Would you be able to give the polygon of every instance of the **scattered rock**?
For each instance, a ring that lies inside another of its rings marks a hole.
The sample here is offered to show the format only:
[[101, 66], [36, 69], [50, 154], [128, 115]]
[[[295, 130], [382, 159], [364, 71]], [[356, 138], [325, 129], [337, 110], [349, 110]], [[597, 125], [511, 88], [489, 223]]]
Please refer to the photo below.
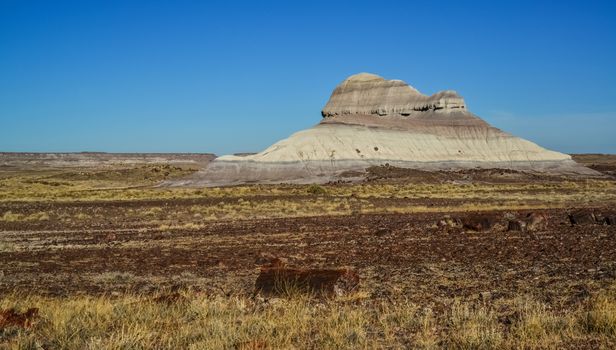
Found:
[[526, 229], [527, 225], [525, 221], [519, 220], [509, 220], [508, 223], [507, 231], [511, 231], [524, 232]]
[[29, 308], [26, 312], [22, 313], [17, 312], [14, 308], [9, 309], [0, 311], [0, 330], [9, 327], [30, 328], [34, 320], [38, 317], [39, 312], [39, 308]]
[[437, 223], [438, 228], [439, 227], [444, 228], [460, 228], [462, 227], [462, 223], [460, 219], [458, 218], [452, 218], [451, 216], [447, 215]]
[[293, 293], [300, 293], [313, 294], [321, 296], [340, 296], [348, 294], [357, 290], [359, 286], [359, 275], [351, 269], [305, 269], [281, 267], [271, 267], [262, 267], [259, 275], [255, 283], [255, 293], [271, 296], [284, 296]]
[[507, 212], [503, 215], [505, 220], [516, 220], [518, 217], [517, 213], [511, 212]]
[[462, 219], [462, 224], [464, 229], [466, 229], [478, 232], [483, 231], [487, 231], [493, 228], [499, 221], [493, 216], [485, 215], [471, 215]]
[[571, 225], [586, 225], [595, 224], [596, 220], [595, 216], [592, 211], [584, 209], [583, 210], [579, 210], [571, 213], [569, 214], [569, 218]]
[[599, 212], [595, 211], [594, 214], [596, 223], [602, 225], [616, 225], [616, 213], [611, 212], [607, 211]]
[[546, 214], [545, 213], [541, 213], [533, 212], [534, 213], [529, 213], [526, 218], [526, 225], [528, 230], [533, 231], [546, 229], [548, 225], [548, 218]]
[[384, 236], [390, 234], [391, 232], [392, 231], [385, 227], [380, 227], [376, 230], [375, 235], [378, 236]]

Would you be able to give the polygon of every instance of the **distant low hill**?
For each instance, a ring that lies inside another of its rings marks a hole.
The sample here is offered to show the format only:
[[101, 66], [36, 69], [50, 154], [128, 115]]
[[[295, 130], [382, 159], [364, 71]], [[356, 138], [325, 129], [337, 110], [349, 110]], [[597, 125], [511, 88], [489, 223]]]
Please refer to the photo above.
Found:
[[193, 164], [204, 167], [217, 156], [210, 153], [119, 153], [93, 152], [59, 153], [6, 152], [0, 152], [0, 166], [10, 167], [37, 166], [62, 167], [69, 166], [91, 166], [121, 164], [143, 164], [162, 163], [185, 164]]

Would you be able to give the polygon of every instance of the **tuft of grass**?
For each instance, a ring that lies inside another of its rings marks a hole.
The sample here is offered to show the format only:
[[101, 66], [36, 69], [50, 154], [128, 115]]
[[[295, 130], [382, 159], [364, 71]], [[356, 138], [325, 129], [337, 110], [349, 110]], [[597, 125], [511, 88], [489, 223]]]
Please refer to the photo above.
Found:
[[561, 346], [565, 338], [569, 337], [573, 333], [574, 319], [568, 315], [561, 315], [549, 309], [546, 305], [530, 300], [519, 301], [517, 306], [519, 317], [514, 324], [512, 328], [512, 333], [524, 348], [549, 348]]
[[[6, 242], [0, 241], [0, 252], [13, 252], [18, 251], [19, 248], [18, 248], [17, 244], [10, 242]], [[0, 277], [4, 276], [3, 275], [3, 273], [1, 270], [0, 272]]]
[[14, 213], [10, 212], [12, 211], [7, 211], [0, 217], [0, 221], [11, 222], [21, 221], [22, 215]]
[[484, 307], [480, 304], [475, 306], [461, 303], [456, 300], [451, 309], [448, 319], [451, 332], [448, 338], [448, 348], [467, 349], [494, 349], [499, 348], [503, 345], [504, 338], [502, 326], [498, 323], [496, 314], [492, 309]]
[[75, 217], [78, 220], [86, 220], [91, 218], [91, 216], [85, 213], [81, 212], [80, 212], [76, 214]]
[[39, 212], [28, 215], [25, 219], [27, 221], [45, 221], [50, 219], [50, 217], [48, 213], [44, 212]]
[[586, 331], [595, 333], [611, 337], [616, 337], [616, 287], [615, 287], [595, 297], [590, 309], [586, 311], [580, 321], [581, 327]]
[[0, 221], [8, 222], [31, 221], [43, 221], [51, 219], [47, 212], [38, 212], [27, 215], [20, 214], [16, 213], [12, 213], [11, 211], [7, 211], [0, 217]]

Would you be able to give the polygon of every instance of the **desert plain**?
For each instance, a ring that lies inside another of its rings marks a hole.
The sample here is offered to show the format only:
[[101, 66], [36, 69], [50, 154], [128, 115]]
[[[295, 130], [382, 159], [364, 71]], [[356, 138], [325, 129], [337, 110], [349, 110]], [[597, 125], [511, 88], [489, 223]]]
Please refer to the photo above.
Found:
[[[425, 171], [383, 166], [370, 168], [357, 179], [317, 185], [281, 184], [194, 188], [161, 186], [165, 181], [188, 177], [214, 158], [204, 154], [5, 154], [0, 155], [0, 330], [0, 348], [91, 348], [234, 348], [241, 349], [314, 348], [613, 348], [616, 344], [616, 157], [607, 155], [573, 155], [575, 161], [600, 172], [603, 176], [555, 175], [496, 169], [471, 169], [455, 171]], [[291, 287], [281, 295], [260, 295], [254, 287], [261, 268], [273, 259], [301, 269], [350, 268], [361, 278], [357, 290], [340, 296], [313, 295]]]

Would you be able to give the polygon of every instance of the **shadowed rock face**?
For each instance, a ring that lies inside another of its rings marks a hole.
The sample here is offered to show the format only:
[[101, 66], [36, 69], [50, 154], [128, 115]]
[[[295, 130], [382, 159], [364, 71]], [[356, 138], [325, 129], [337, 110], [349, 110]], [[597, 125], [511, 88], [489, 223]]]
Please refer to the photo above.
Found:
[[430, 96], [424, 95], [401, 80], [386, 80], [374, 74], [362, 73], [350, 77], [337, 86], [323, 110], [321, 123], [312, 128], [298, 132], [257, 154], [242, 156], [229, 155], [217, 158], [207, 168], [188, 179], [174, 182], [169, 185], [220, 185], [250, 183], [314, 183], [332, 181], [343, 172], [351, 170], [363, 170], [369, 167], [387, 163], [393, 166], [429, 170], [448, 170], [468, 168], [502, 168], [543, 172], [597, 175], [597, 173], [574, 162], [569, 155], [545, 149], [531, 142], [511, 135], [491, 126], [478, 117], [467, 111], [463, 98], [453, 91], [443, 91]]

